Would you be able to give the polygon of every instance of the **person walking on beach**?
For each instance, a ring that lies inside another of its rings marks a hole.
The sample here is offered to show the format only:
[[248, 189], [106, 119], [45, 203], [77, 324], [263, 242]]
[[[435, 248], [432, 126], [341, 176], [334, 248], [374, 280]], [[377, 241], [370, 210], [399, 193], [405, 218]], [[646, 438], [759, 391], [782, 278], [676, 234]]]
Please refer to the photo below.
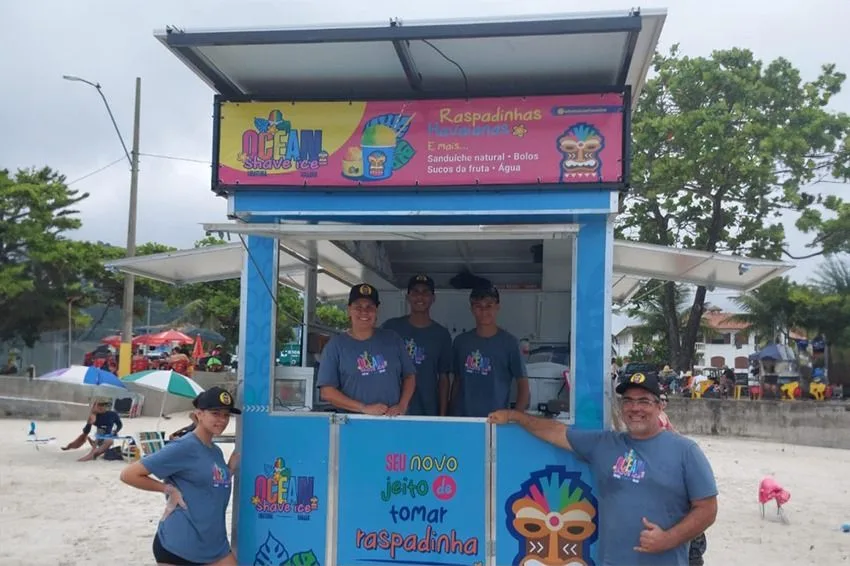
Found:
[[601, 566], [684, 566], [689, 564], [689, 543], [714, 523], [717, 513], [717, 488], [712, 468], [698, 445], [690, 439], [662, 429], [660, 424], [661, 394], [657, 380], [653, 375], [635, 374], [616, 388], [620, 396], [621, 416], [627, 428], [625, 433], [606, 430], [579, 430], [552, 419], [537, 418], [519, 411], [502, 410], [489, 414], [490, 422], [498, 425], [515, 422], [540, 439], [572, 452], [590, 465], [598, 485], [600, 562]]
[[[231, 414], [241, 414], [228, 391], [219, 387], [213, 387], [198, 395], [193, 402], [197, 419], [196, 429], [177, 440], [167, 443], [162, 449], [126, 467], [119, 477], [124, 483], [142, 490], [166, 494], [166, 509], [159, 523], [153, 542], [153, 553], [157, 563], [178, 566], [208, 565], [219, 566], [236, 566], [237, 562], [229, 544], [225, 517], [232, 490], [232, 478], [239, 457], [235, 452], [226, 464], [221, 449], [213, 443], [213, 437], [222, 434], [229, 422]], [[151, 474], [162, 480], [152, 479]]]

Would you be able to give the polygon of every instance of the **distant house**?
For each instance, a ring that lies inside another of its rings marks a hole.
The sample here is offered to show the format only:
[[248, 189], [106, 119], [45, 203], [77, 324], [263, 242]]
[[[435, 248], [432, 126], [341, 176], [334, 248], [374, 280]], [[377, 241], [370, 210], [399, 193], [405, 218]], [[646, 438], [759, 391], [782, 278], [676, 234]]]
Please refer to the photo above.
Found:
[[[712, 331], [707, 338], [700, 333], [697, 338], [695, 349], [697, 357], [694, 365], [704, 365], [714, 367], [722, 367], [727, 366], [745, 370], [748, 366], [748, 356], [756, 351], [758, 344], [764, 342], [763, 337], [754, 335], [749, 329], [748, 324], [734, 320], [735, 313], [729, 313], [723, 312], [718, 309], [711, 309], [704, 314], [705, 326]], [[615, 336], [614, 348], [618, 356], [627, 357], [634, 344], [634, 332], [640, 327], [632, 325], [624, 328]], [[806, 337], [798, 333], [791, 331], [791, 337], [795, 339]]]

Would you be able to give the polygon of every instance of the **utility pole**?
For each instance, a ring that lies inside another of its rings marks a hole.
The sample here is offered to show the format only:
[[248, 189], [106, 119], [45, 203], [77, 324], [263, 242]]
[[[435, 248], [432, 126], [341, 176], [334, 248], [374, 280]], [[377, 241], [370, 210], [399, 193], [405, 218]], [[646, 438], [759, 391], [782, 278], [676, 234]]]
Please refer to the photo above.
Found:
[[[128, 227], [126, 257], [134, 257], [136, 245], [136, 229], [139, 162], [140, 112], [141, 80], [138, 76], [135, 82], [135, 104], [133, 138], [131, 154], [131, 174]], [[122, 309], [123, 319], [119, 360], [118, 376], [123, 377], [130, 373], [133, 352], [132, 347], [134, 308], [134, 287], [135, 279], [133, 274], [125, 272], [124, 285], [123, 310]]]
[[[69, 75], [63, 75], [62, 79], [74, 82], [82, 82], [96, 89], [104, 104], [120, 141], [131, 168], [128, 228], [126, 257], [134, 257], [136, 244], [136, 228], [139, 152], [140, 107], [141, 79], [137, 77], [135, 83], [135, 108], [132, 152], [128, 152], [125, 142], [106, 98], [99, 83], [93, 82], [77, 76]], [[124, 279], [123, 315], [118, 375], [122, 377], [130, 373], [132, 353], [132, 340], [134, 293], [134, 275], [127, 273]]]

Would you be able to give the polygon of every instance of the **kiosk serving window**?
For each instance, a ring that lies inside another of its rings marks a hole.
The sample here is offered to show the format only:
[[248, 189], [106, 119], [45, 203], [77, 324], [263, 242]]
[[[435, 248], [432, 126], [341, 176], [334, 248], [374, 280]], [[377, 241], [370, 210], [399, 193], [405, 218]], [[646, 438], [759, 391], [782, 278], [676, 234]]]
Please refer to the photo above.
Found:
[[[400, 230], [393, 226], [281, 225], [266, 229], [279, 238], [282, 246], [307, 247], [307, 243], [322, 238], [322, 245], [332, 244], [363, 265], [363, 279], [351, 278], [351, 284], [366, 281], [378, 288], [381, 295], [378, 323], [407, 314], [406, 283], [411, 276], [422, 273], [431, 277], [436, 283], [436, 300], [431, 310], [431, 318], [446, 327], [453, 338], [476, 327], [469, 303], [470, 288], [486, 282], [500, 289], [499, 326], [519, 339], [530, 387], [529, 411], [558, 411], [561, 418], [569, 418], [573, 390], [570, 369], [573, 365], [573, 264], [575, 241], [573, 225], [543, 226], [432, 226]], [[273, 393], [272, 411], [289, 413], [295, 406], [319, 410], [319, 392], [315, 389], [314, 368], [276, 366], [270, 389]], [[515, 384], [510, 399], [516, 401]], [[348, 239], [335, 239], [344, 234]]]

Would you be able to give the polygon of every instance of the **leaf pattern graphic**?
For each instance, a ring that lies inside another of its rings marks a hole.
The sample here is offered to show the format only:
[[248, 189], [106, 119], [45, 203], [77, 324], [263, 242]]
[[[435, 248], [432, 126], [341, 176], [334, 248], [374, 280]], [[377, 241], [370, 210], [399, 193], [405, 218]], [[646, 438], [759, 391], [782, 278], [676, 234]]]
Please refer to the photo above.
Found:
[[320, 566], [317, 558], [312, 550], [298, 553], [294, 555], [286, 562], [281, 566]]
[[288, 560], [289, 554], [283, 543], [280, 541], [269, 531], [265, 542], [260, 546], [255, 555], [253, 566], [283, 566]]
[[412, 145], [406, 140], [401, 139], [397, 143], [394, 155], [393, 170], [397, 170], [405, 166], [412, 159], [416, 152]]

